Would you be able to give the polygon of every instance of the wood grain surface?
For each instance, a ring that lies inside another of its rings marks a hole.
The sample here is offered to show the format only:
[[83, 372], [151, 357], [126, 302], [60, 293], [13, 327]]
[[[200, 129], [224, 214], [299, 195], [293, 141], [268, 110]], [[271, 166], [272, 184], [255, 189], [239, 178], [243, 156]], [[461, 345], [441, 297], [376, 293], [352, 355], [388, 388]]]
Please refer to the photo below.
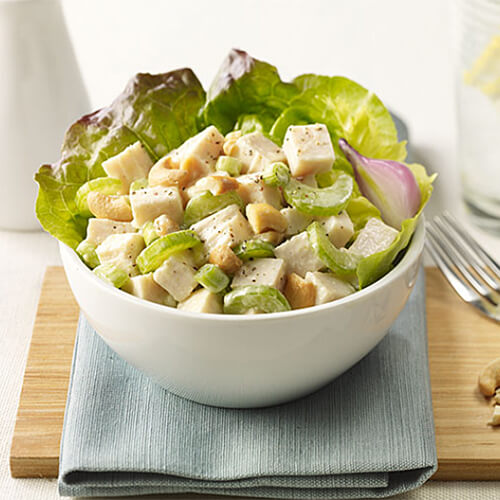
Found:
[[[492, 412], [492, 402], [486, 400], [477, 390], [477, 376], [482, 367], [493, 358], [500, 356], [500, 326], [481, 316], [472, 308], [462, 303], [435, 268], [427, 268], [427, 306], [430, 366], [439, 468], [434, 478], [443, 480], [500, 479], [500, 430], [487, 425]], [[11, 473], [15, 477], [57, 477], [60, 439], [78, 314], [78, 308], [71, 293], [62, 268], [54, 267], [47, 269], [43, 285], [28, 358], [10, 456]], [[411, 415], [406, 423], [411, 426]]]

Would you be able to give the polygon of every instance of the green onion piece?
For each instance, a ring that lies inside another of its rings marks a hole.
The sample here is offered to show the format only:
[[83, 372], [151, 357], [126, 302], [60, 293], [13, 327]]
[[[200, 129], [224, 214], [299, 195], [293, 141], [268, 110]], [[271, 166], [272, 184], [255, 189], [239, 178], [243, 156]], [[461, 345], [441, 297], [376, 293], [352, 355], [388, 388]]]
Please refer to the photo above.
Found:
[[142, 235], [144, 239], [146, 245], [149, 245], [154, 241], [159, 238], [159, 236], [154, 227], [154, 223], [152, 221], [146, 222], [142, 228]]
[[147, 178], [140, 178], [142, 179], [137, 179], [133, 181], [130, 185], [130, 193], [142, 189], [147, 188], [149, 184]]
[[306, 214], [317, 216], [325, 216], [336, 215], [346, 207], [353, 192], [353, 178], [347, 174], [341, 173], [333, 185], [325, 188], [316, 188], [308, 186], [294, 179], [291, 180], [288, 185], [283, 188], [284, 195], [287, 202], [299, 211]]
[[243, 164], [239, 159], [227, 156], [220, 156], [217, 161], [215, 167], [216, 171], [226, 172], [233, 177], [239, 176], [242, 170]]
[[201, 241], [194, 231], [190, 230], [183, 230], [174, 232], [158, 238], [141, 251], [136, 260], [137, 267], [142, 274], [156, 270], [164, 261], [174, 253], [194, 247], [201, 244]]
[[330, 270], [339, 275], [349, 275], [355, 272], [360, 259], [352, 254], [344, 250], [337, 249], [330, 241], [324, 228], [319, 222], [313, 222], [307, 229], [309, 242], [318, 257]]
[[184, 215], [184, 222], [185, 226], [190, 226], [198, 221], [215, 213], [230, 205], [237, 204], [242, 210], [244, 206], [243, 199], [234, 191], [230, 191], [220, 195], [214, 195], [209, 191], [204, 191], [204, 192], [191, 199], [187, 204]]
[[282, 162], [276, 162], [269, 165], [264, 169], [262, 177], [264, 183], [272, 187], [283, 187], [287, 185], [290, 181], [291, 176], [290, 171], [287, 165]]
[[235, 247], [234, 252], [241, 260], [246, 261], [252, 259], [270, 257], [274, 257], [274, 246], [270, 243], [266, 241], [258, 239], [251, 239], [253, 240], [248, 240], [241, 243]]
[[230, 279], [217, 265], [211, 264], [206, 264], [202, 267], [201, 267], [194, 277], [195, 280], [210, 291], [214, 293], [218, 293], [225, 289], [230, 283]]
[[106, 263], [98, 266], [92, 271], [100, 278], [117, 288], [120, 288], [125, 285], [128, 281], [129, 277], [126, 271], [112, 263]]
[[264, 313], [268, 313], [288, 311], [291, 309], [290, 305], [284, 295], [277, 289], [269, 286], [261, 285], [249, 285], [236, 288], [224, 296], [224, 313], [229, 314], [243, 314], [248, 311], [253, 309]]
[[80, 215], [83, 217], [92, 217], [92, 214], [89, 209], [87, 199], [88, 194], [92, 191], [98, 191], [107, 195], [115, 195], [120, 193], [122, 188], [122, 184], [120, 180], [112, 177], [103, 177], [90, 180], [81, 186], [76, 193], [75, 201]]
[[96, 245], [92, 243], [87, 240], [84, 240], [77, 246], [76, 251], [77, 253], [85, 264], [92, 269], [98, 266], [100, 263], [98, 256], [96, 252]]

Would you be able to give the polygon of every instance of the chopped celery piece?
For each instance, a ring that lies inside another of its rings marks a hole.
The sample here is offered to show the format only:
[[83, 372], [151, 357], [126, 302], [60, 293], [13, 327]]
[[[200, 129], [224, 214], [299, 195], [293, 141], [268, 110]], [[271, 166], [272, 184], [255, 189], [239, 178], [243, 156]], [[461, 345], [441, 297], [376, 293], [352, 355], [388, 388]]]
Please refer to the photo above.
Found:
[[209, 191], [204, 191], [204, 192], [191, 199], [187, 204], [184, 215], [184, 225], [189, 226], [215, 213], [230, 205], [234, 204], [238, 205], [241, 209], [245, 206], [240, 196], [234, 191], [230, 191], [220, 195], [214, 195]]
[[246, 261], [257, 258], [274, 257], [274, 246], [269, 242], [258, 239], [254, 239], [252, 240], [248, 240], [241, 243], [234, 249], [235, 253], [241, 260]]
[[288, 185], [284, 187], [284, 195], [287, 202], [299, 211], [306, 214], [317, 216], [325, 216], [336, 215], [346, 207], [353, 191], [353, 178], [347, 174], [342, 173], [338, 177], [333, 185], [325, 188], [316, 188], [308, 186], [294, 179], [291, 180]]
[[275, 162], [265, 167], [262, 177], [264, 183], [272, 187], [283, 187], [287, 185], [290, 181], [291, 176], [290, 171], [287, 165], [282, 162]]
[[142, 235], [144, 239], [146, 245], [149, 245], [154, 241], [160, 237], [156, 231], [154, 225], [153, 221], [148, 221], [142, 228]]
[[80, 215], [84, 217], [92, 217], [92, 214], [89, 209], [87, 199], [88, 194], [92, 191], [98, 191], [107, 195], [114, 195], [119, 194], [122, 188], [122, 184], [120, 180], [112, 177], [102, 177], [100, 178], [92, 179], [81, 186], [77, 191], [75, 199]]
[[100, 264], [99, 258], [96, 252], [96, 245], [92, 243], [87, 240], [83, 240], [76, 249], [77, 253], [83, 261], [88, 266], [92, 269], [96, 267]]
[[140, 253], [136, 260], [139, 271], [143, 274], [156, 270], [164, 261], [174, 253], [194, 247], [201, 244], [201, 241], [194, 231], [190, 230], [182, 230], [165, 235], [159, 238], [154, 241], [144, 249]]
[[149, 184], [147, 178], [140, 178], [142, 179], [137, 179], [133, 181], [130, 185], [130, 193], [142, 189], [147, 188]]
[[194, 278], [199, 283], [205, 288], [214, 293], [218, 293], [224, 290], [228, 286], [230, 282], [230, 278], [216, 265], [212, 264], [206, 264], [198, 270]]
[[277, 289], [269, 286], [261, 285], [249, 285], [236, 288], [224, 296], [224, 313], [229, 314], [243, 314], [248, 311], [253, 309], [265, 313], [281, 312], [291, 310], [290, 305], [284, 295]]
[[360, 259], [344, 250], [338, 249], [333, 245], [329, 239], [323, 226], [318, 222], [313, 222], [307, 229], [309, 242], [318, 257], [330, 270], [339, 275], [349, 275], [355, 272]]
[[207, 252], [204, 246], [205, 245], [198, 245], [194, 247], [193, 246], [190, 251], [193, 258], [194, 265], [198, 268], [202, 266], [207, 262], [208, 258]]
[[239, 159], [227, 156], [220, 156], [217, 161], [215, 167], [216, 171], [220, 171], [228, 173], [231, 177], [236, 177], [240, 175], [243, 165], [243, 164]]
[[128, 281], [129, 277], [126, 271], [112, 263], [106, 263], [98, 266], [92, 271], [100, 278], [117, 288], [120, 288], [125, 285]]

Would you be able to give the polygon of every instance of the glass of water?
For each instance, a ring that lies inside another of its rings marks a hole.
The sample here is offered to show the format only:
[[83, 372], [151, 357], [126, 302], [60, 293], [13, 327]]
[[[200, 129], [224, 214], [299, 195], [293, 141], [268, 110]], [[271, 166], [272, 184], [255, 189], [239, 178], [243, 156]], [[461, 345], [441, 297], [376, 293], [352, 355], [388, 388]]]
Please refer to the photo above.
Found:
[[459, 57], [457, 67], [458, 142], [458, 159], [462, 182], [463, 197], [469, 213], [474, 222], [485, 229], [500, 234], [500, 0], [460, 0], [458, 17], [460, 33]]

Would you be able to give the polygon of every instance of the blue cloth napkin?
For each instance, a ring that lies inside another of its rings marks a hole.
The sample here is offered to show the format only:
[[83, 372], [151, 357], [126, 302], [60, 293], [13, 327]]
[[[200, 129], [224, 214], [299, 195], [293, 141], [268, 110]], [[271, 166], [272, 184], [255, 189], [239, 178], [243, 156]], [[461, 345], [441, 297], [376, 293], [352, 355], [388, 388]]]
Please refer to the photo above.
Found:
[[61, 446], [59, 489], [62, 496], [109, 496], [166, 493], [195, 493], [297, 499], [321, 499], [386, 497], [418, 487], [434, 473], [437, 463], [427, 357], [424, 274], [422, 270], [407, 306], [381, 343], [359, 363], [328, 386], [312, 395], [292, 403], [270, 408], [245, 410], [215, 408], [198, 404], [168, 393], [121, 359], [108, 348], [82, 316], [79, 324]]

